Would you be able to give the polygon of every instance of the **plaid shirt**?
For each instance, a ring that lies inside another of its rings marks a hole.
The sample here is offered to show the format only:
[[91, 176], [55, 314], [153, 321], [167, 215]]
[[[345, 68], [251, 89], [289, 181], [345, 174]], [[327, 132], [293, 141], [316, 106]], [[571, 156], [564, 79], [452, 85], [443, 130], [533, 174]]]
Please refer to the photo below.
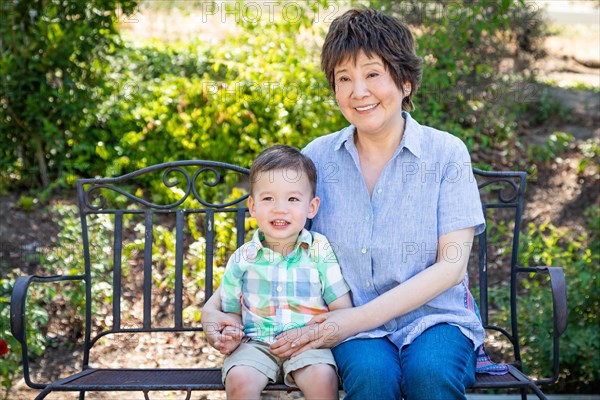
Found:
[[224, 312], [241, 312], [246, 337], [272, 344], [275, 336], [284, 331], [304, 326], [314, 316], [328, 311], [327, 305], [349, 291], [349, 287], [343, 278], [337, 259], [329, 242], [323, 235], [302, 229], [292, 252], [285, 257], [262, 245], [260, 230], [256, 231], [251, 241], [244, 244], [229, 259], [221, 284], [221, 305]]

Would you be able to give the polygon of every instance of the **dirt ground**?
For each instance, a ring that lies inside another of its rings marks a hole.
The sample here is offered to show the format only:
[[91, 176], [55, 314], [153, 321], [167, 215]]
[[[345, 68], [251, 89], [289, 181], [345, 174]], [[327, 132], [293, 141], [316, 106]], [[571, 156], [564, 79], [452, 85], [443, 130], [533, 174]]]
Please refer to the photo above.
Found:
[[[525, 129], [521, 133], [527, 143], [541, 144], [553, 133], [559, 131], [574, 134], [577, 143], [593, 138], [600, 143], [600, 96], [597, 92], [583, 91], [569, 88], [578, 83], [600, 87], [600, 27], [571, 25], [562, 29], [560, 35], [547, 39], [546, 46], [549, 56], [536, 63], [540, 78], [557, 82], [559, 87], [550, 90], [550, 96], [572, 110], [568, 122], [551, 118], [543, 125]], [[525, 220], [538, 223], [549, 221], [557, 226], [581, 230], [585, 229], [581, 211], [591, 204], [600, 204], [598, 193], [600, 178], [590, 167], [582, 174], [577, 174], [577, 165], [584, 156], [573, 148], [566, 153], [539, 168], [536, 180], [528, 182]], [[93, 365], [100, 367], [126, 366], [143, 368], [164, 367], [211, 367], [220, 365], [222, 358], [220, 354], [208, 346], [200, 335], [193, 336], [185, 335], [172, 336], [155, 334], [147, 336], [133, 342], [128, 337], [106, 340], [102, 347], [92, 355]], [[23, 211], [19, 205], [19, 194], [0, 196], [0, 236], [2, 243], [0, 247], [0, 261], [13, 265], [24, 260], [31, 260], [23, 264], [23, 272], [34, 273], [36, 266], [35, 257], [26, 257], [57, 241], [58, 227], [46, 207], [35, 205], [33, 211]], [[81, 355], [81, 348], [69, 349], [60, 346], [48, 351], [43, 358], [34, 364], [36, 369], [49, 369], [54, 378], [76, 372], [78, 368], [77, 360]], [[37, 392], [29, 389], [22, 379], [16, 381], [8, 398], [18, 400], [33, 399]], [[143, 399], [143, 393], [89, 393], [87, 399]], [[225, 399], [222, 392], [193, 392], [192, 399]], [[184, 399], [185, 393], [150, 393], [150, 399]], [[299, 398], [297, 394], [276, 393], [265, 398], [277, 399]], [[48, 399], [76, 399], [77, 395], [57, 393], [50, 395]], [[134, 314], [142, 315], [141, 306], [138, 302]], [[577, 38], [577, 46], [572, 45]], [[93, 355], [101, 355], [96, 360]]]

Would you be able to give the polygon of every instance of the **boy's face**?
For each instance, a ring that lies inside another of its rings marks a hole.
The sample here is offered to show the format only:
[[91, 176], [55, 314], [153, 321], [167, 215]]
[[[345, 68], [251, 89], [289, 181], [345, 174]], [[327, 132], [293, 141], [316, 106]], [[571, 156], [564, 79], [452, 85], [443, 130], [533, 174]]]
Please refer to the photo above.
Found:
[[263, 172], [257, 178], [253, 185], [252, 193], [248, 200], [249, 212], [257, 221], [259, 227], [265, 236], [264, 245], [284, 255], [288, 254], [293, 248], [299, 233], [303, 228], [307, 219], [315, 216], [318, 210], [320, 200], [312, 195], [311, 186], [305, 173], [291, 169], [282, 169]]

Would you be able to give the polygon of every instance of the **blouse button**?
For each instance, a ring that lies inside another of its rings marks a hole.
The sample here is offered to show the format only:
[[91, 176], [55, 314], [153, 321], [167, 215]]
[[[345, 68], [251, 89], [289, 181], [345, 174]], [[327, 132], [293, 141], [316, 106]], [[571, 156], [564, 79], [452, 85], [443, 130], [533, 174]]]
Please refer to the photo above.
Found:
[[283, 287], [279, 286], [276, 288], [277, 292], [281, 292], [282, 288]]
[[366, 254], [367, 250], [366, 248], [362, 248], [361, 250], [362, 254]]
[[380, 193], [378, 194], [382, 193], [382, 189], [380, 187], [377, 191], [377, 193]]

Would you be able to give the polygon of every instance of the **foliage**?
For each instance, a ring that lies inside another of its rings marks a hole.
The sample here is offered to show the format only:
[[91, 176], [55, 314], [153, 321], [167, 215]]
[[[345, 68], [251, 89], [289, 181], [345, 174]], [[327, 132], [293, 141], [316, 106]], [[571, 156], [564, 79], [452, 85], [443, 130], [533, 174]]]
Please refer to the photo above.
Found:
[[553, 132], [547, 139], [545, 144], [541, 146], [533, 144], [527, 148], [528, 159], [543, 163], [547, 163], [556, 158], [560, 154], [567, 150], [574, 139], [573, 135], [562, 132]]
[[[414, 0], [398, 2], [385, 0], [374, 0], [370, 3], [377, 8], [394, 14], [407, 23], [416, 27], [417, 52], [424, 59], [424, 71], [422, 85], [416, 97], [416, 109], [413, 114], [417, 120], [440, 129], [448, 131], [462, 138], [481, 163], [488, 164], [499, 161], [486, 156], [494, 148], [513, 148], [516, 141], [515, 129], [518, 116], [528, 105], [539, 101], [538, 91], [532, 77], [525, 70], [532, 60], [542, 54], [541, 41], [546, 34], [545, 26], [535, 6], [526, 0], [502, 1], [495, 0], [423, 2]], [[506, 59], [512, 59], [515, 64], [512, 68], [507, 67]]]
[[[99, 172], [111, 175], [164, 161], [193, 158], [217, 160], [247, 166], [265, 146], [281, 142], [300, 147], [326, 132], [332, 132], [344, 125], [343, 119], [333, 103], [324, 77], [319, 69], [315, 46], [297, 46], [289, 24], [278, 20], [272, 24], [250, 25], [234, 37], [228, 38], [217, 48], [203, 49], [199, 43], [173, 45], [167, 52], [160, 52], [163, 45], [137, 46], [133, 44], [115, 56], [113, 63], [116, 67], [115, 73], [126, 86], [133, 89], [126, 98], [107, 106], [101, 117], [111, 135], [96, 152], [105, 161], [106, 171]], [[145, 55], [158, 53], [163, 55], [158, 58]], [[304, 27], [306, 36], [314, 34]], [[261, 35], [255, 34], [260, 27]]]
[[[3, 102], [6, 142], [3, 159], [9, 166], [2, 177], [6, 185], [32, 184], [34, 174], [43, 172], [47, 160], [50, 183], [56, 186], [72, 186], [76, 176], [112, 176], [162, 161], [192, 158], [214, 159], [248, 166], [256, 154], [267, 145], [282, 142], [301, 147], [313, 138], [340, 129], [345, 123], [335, 104], [319, 66], [319, 38], [325, 34], [319, 20], [341, 14], [341, 3], [320, 1], [306, 3], [299, 18], [292, 18], [280, 9], [268, 17], [239, 20], [240, 29], [217, 47], [208, 47], [199, 42], [180, 44], [137, 44], [116, 40], [114, 10], [97, 15], [89, 11], [95, 2], [71, 3], [63, 10], [55, 0], [24, 18], [33, 7], [5, 5], [14, 23], [24, 23], [24, 34], [34, 50], [51, 48], [42, 57], [24, 61], [15, 56], [3, 56], [3, 70], [11, 73], [5, 78], [9, 85]], [[518, 69], [513, 75], [498, 74], [501, 59], [516, 54], [520, 65], [539, 50], [525, 43], [540, 40], [542, 23], [526, 1], [496, 1], [423, 3], [412, 1], [402, 3], [372, 0], [373, 7], [397, 14], [415, 27], [419, 54], [425, 59], [425, 73], [414, 117], [426, 124], [452, 132], [465, 140], [475, 154], [488, 154], [494, 145], [513, 140], [516, 112], [532, 93], [527, 78]], [[8, 126], [17, 118], [24, 123], [19, 134], [26, 140], [17, 142]], [[85, 23], [72, 24], [72, 14], [85, 15]], [[34, 68], [52, 71], [44, 76], [26, 72]], [[136, 4], [132, 1], [123, 6], [125, 12], [131, 12]], [[100, 9], [113, 10], [115, 4], [103, 2]], [[6, 27], [1, 33], [7, 37], [15, 33]], [[41, 24], [50, 16], [54, 17], [55, 24]], [[41, 95], [32, 102], [31, 93]], [[233, 2], [222, 7], [238, 7]], [[53, 29], [61, 35], [48, 33]]]
[[32, 1], [4, 1], [0, 3], [3, 19], [0, 28], [0, 75], [2, 79], [2, 95], [0, 99], [0, 139], [3, 144], [0, 154], [0, 161], [3, 166], [0, 176], [0, 183], [15, 186], [40, 186], [47, 187], [57, 179], [63, 171], [85, 171], [87, 162], [92, 156], [90, 144], [102, 139], [102, 132], [88, 129], [89, 120], [94, 118], [97, 106], [102, 97], [106, 78], [104, 68], [108, 55], [115, 52], [119, 44], [116, 26], [118, 4], [124, 13], [131, 12], [138, 3], [134, 0], [100, 0], [88, 1], [36, 0]]
[[[527, 266], [557, 266], [563, 268], [567, 285], [568, 311], [568, 327], [561, 338], [560, 357], [560, 390], [572, 393], [595, 393], [600, 387], [600, 360], [596, 356], [600, 351], [600, 333], [597, 328], [600, 321], [600, 286], [598, 282], [600, 274], [600, 207], [592, 206], [585, 211], [589, 229], [578, 234], [569, 229], [559, 229], [548, 223], [537, 225], [530, 222], [521, 237], [520, 250], [520, 264]], [[541, 376], [550, 377], [552, 370], [552, 307], [552, 298], [548, 280], [533, 276], [521, 281], [524, 292], [519, 296], [522, 300], [519, 304], [518, 313], [520, 333], [523, 346], [522, 357], [526, 373]], [[496, 302], [501, 305], [500, 318], [504, 324], [508, 323], [510, 317], [508, 295], [506, 288], [500, 287], [493, 290]]]

